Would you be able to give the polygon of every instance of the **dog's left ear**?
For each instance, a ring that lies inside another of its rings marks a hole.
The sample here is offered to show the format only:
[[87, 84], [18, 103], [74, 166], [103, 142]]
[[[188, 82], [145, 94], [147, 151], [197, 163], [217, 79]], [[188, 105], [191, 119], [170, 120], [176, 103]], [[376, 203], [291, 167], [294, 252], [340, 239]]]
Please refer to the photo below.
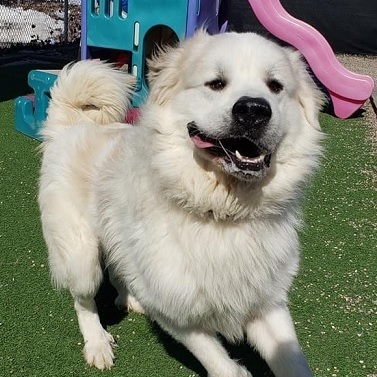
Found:
[[303, 109], [303, 112], [308, 123], [316, 129], [320, 129], [318, 117], [320, 111], [325, 102], [325, 95], [320, 90], [314, 81], [308, 69], [308, 66], [304, 62], [302, 56], [298, 51], [288, 48], [288, 53], [298, 85], [298, 90], [297, 92], [298, 100]]

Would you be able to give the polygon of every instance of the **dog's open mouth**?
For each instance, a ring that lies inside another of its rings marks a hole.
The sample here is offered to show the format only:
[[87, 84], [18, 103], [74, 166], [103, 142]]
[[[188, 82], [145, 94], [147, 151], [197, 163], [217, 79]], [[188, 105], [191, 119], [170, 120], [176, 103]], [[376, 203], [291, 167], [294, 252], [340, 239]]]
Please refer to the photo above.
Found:
[[216, 139], [209, 137], [200, 131], [194, 122], [188, 123], [188, 129], [189, 135], [197, 148], [205, 150], [208, 153], [214, 158], [222, 159], [222, 163], [230, 164], [236, 170], [250, 175], [253, 172], [258, 172], [264, 169], [269, 168], [271, 160], [271, 153], [266, 153], [254, 142], [245, 137], [227, 138]]

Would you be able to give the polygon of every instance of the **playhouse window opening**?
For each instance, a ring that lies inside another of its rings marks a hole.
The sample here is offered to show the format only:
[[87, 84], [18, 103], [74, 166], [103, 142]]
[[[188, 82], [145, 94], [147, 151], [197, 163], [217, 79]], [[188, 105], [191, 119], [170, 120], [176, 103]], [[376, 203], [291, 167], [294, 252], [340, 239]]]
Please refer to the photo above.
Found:
[[100, 4], [99, 0], [92, 0], [91, 3], [91, 12], [92, 14], [99, 15], [100, 11]]
[[128, 14], [128, 6], [129, 0], [107, 0], [103, 1], [99, 0], [92, 0], [91, 5], [91, 10], [92, 14], [98, 15], [103, 14], [108, 17], [114, 17], [114, 10], [117, 15], [122, 18], [126, 18]]

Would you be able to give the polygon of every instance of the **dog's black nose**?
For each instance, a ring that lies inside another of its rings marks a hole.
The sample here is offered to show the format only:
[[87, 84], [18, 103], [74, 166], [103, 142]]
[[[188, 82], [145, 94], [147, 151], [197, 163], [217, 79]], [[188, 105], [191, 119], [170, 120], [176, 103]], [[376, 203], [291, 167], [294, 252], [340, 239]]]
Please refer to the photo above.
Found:
[[237, 100], [232, 109], [232, 113], [237, 122], [241, 124], [246, 124], [254, 126], [265, 125], [270, 119], [272, 115], [272, 111], [270, 105], [266, 99], [262, 98], [256, 98], [244, 96]]

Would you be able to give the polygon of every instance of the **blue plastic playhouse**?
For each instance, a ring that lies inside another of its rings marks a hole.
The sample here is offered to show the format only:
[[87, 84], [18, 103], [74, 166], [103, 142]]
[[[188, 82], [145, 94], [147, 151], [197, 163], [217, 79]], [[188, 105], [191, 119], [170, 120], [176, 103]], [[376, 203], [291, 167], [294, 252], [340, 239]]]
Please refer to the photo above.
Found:
[[[158, 45], [169, 43], [174, 43], [193, 34], [197, 28], [204, 26], [212, 35], [226, 30], [227, 24], [229, 4], [229, 0], [82, 0], [81, 43], [81, 59], [96, 58], [112, 61], [134, 75], [137, 79], [136, 93], [133, 99], [133, 106], [137, 107], [144, 101], [148, 88], [146, 80], [146, 60]], [[17, 98], [15, 104], [15, 125], [17, 130], [31, 137], [39, 139], [39, 130], [46, 117], [46, 112], [50, 97], [50, 90], [57, 77], [57, 72], [33, 70], [28, 75], [29, 86], [34, 89], [34, 95]]]

